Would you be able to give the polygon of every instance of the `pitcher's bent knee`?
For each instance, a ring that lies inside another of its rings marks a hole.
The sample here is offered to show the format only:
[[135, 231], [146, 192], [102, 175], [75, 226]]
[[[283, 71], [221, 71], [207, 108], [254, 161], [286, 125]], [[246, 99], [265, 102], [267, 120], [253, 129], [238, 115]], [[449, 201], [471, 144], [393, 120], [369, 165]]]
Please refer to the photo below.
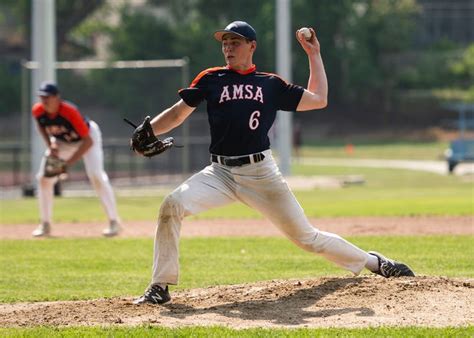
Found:
[[174, 217], [178, 217], [182, 219], [184, 215], [184, 208], [180, 198], [178, 194], [174, 193], [173, 193], [166, 196], [160, 208], [159, 218], [161, 219], [165, 218]]

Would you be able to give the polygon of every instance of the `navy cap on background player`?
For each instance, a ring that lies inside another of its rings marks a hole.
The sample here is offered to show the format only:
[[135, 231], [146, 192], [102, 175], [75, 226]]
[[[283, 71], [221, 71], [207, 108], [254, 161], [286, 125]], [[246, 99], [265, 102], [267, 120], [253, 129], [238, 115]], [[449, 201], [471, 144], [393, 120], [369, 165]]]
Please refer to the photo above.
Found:
[[44, 81], [46, 82], [42, 82], [39, 89], [37, 93], [39, 97], [40, 96], [53, 96], [58, 94], [59, 92], [59, 90], [56, 84], [52, 82], [48, 82]]
[[251, 41], [256, 41], [257, 39], [256, 32], [254, 28], [246, 22], [242, 21], [234, 21], [226, 26], [223, 30], [219, 30], [214, 33], [214, 37], [219, 41], [222, 41], [223, 36], [226, 34], [231, 33], [238, 35]]

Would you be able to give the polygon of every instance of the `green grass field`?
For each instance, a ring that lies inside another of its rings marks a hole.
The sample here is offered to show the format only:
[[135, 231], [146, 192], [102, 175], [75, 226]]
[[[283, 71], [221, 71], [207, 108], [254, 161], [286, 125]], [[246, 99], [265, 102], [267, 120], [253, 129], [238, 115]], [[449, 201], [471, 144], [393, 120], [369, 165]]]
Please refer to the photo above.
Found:
[[[99, 239], [49, 239], [40, 241], [24, 240], [4, 240], [0, 242], [1, 255], [0, 260], [0, 302], [91, 299], [100, 297], [131, 296], [140, 294], [149, 281], [153, 243], [152, 239]], [[328, 276], [349, 276], [347, 272], [319, 257], [300, 249], [284, 238], [182, 238], [181, 243], [181, 272], [180, 284], [172, 289], [185, 289], [224, 284], [228, 285], [263, 280]], [[406, 237], [363, 236], [349, 238], [350, 241], [364, 249], [382, 251], [391, 257], [404, 258], [419, 275], [440, 275], [452, 277], [474, 277], [473, 248], [473, 236], [412, 236]]]
[[[403, 216], [426, 215], [474, 215], [474, 191], [472, 182], [463, 177], [453, 176], [445, 176], [429, 173], [395, 169], [353, 168], [306, 166], [298, 165], [293, 168], [294, 175], [318, 175], [329, 176], [362, 175], [366, 184], [350, 186], [342, 189], [316, 189], [309, 191], [295, 191], [295, 195], [309, 217], [362, 216]], [[55, 202], [54, 217], [55, 222], [76, 222], [105, 221], [104, 213], [96, 198], [57, 198]], [[118, 197], [118, 206], [122, 219], [126, 221], [155, 219], [163, 196], [158, 194], [154, 197]], [[37, 199], [20, 199], [18, 200], [2, 200], [0, 223], [5, 224], [36, 223], [38, 220]], [[200, 214], [195, 218], [259, 218], [260, 214], [240, 203], [235, 203], [228, 206]], [[80, 214], [75, 210], [81, 210]]]
[[[25, 240], [0, 240], [0, 302], [91, 299], [101, 297], [138, 296], [149, 281], [152, 258], [152, 239], [99, 239], [48, 239], [39, 241]], [[473, 205], [474, 199], [472, 182], [462, 177], [437, 175], [428, 173], [386, 169], [295, 166], [292, 173], [299, 175], [362, 175], [366, 181], [365, 185], [351, 186], [341, 189], [318, 189], [310, 191], [295, 191], [296, 195], [309, 217], [352, 216], [461, 215], [474, 215]], [[183, 238], [181, 242], [181, 284], [173, 290], [225, 284], [234, 284], [273, 279], [348, 275], [325, 260], [300, 250], [284, 238]], [[175, 329], [148, 326], [130, 327], [28, 328], [0, 329], [0, 336], [113, 336], [121, 337], [178, 336], [244, 337], [248, 336], [289, 337], [325, 337], [329, 336], [378, 337], [382, 336], [399, 337], [470, 337], [474, 335], [474, 326], [462, 328], [424, 328], [418, 327], [396, 328], [336, 329], [263, 329], [235, 330], [222, 327], [190, 327]], [[394, 258], [403, 257], [418, 274], [425, 275], [456, 277], [474, 277], [473, 249], [474, 236], [361, 236], [348, 239], [363, 249], [379, 250]], [[55, 222], [84, 222], [106, 220], [96, 198], [57, 198], [55, 206]], [[121, 216], [126, 221], [155, 219], [163, 195], [153, 197], [122, 197], [117, 200]], [[37, 223], [37, 201], [33, 199], [1, 200], [1, 224]], [[232, 205], [200, 214], [198, 218], [256, 218], [261, 216], [241, 204]], [[400, 152], [404, 147], [397, 145], [392, 148]]]
[[395, 337], [405, 338], [408, 337], [472, 337], [474, 334], [474, 326], [463, 328], [421, 328], [417, 327], [399, 328], [379, 328], [347, 329], [343, 330], [334, 328], [324, 329], [294, 329], [290, 330], [278, 329], [249, 329], [237, 330], [221, 327], [187, 327], [175, 329], [152, 326], [143, 326], [133, 328], [119, 327], [63, 328], [61, 329], [45, 327], [21, 329], [4, 329], [0, 328], [0, 335], [10, 337], [14, 336], [29, 337], [148, 337], [211, 337], [215, 338], [228, 337], [274, 337], [278, 338], [282, 337], [300, 337], [304, 338], [321, 337]]
[[[374, 141], [360, 140], [358, 137], [350, 140], [321, 141], [316, 143], [305, 145], [301, 148], [301, 157], [338, 158], [366, 158], [389, 159], [435, 160], [439, 160], [444, 158], [444, 152], [449, 146], [448, 142], [435, 141], [431, 142], [424, 142], [388, 141], [384, 142], [379, 140]], [[352, 144], [352, 152], [348, 153], [347, 144]]]
[[[134, 296], [141, 294], [149, 279], [152, 251], [152, 239], [49, 239], [44, 241], [16, 240], [0, 240], [0, 302], [71, 300], [92, 299], [105, 297]], [[237, 284], [262, 280], [296, 278], [312, 278], [320, 276], [347, 276], [347, 273], [319, 257], [301, 250], [283, 238], [191, 238], [181, 240], [181, 284], [172, 290], [228, 284]], [[473, 333], [473, 327], [463, 328], [409, 328], [326, 329], [270, 330], [266, 329], [234, 330], [221, 327], [207, 328], [192, 327], [173, 330], [164, 328], [143, 326], [134, 328], [112, 327], [107, 329], [98, 327], [56, 328], [0, 329], [0, 335], [13, 336], [150, 336], [154, 335], [189, 336], [275, 336], [299, 336], [306, 337], [334, 335], [358, 337], [388, 335], [392, 337], [423, 336], [468, 336]], [[366, 236], [349, 238], [354, 243], [364, 249], [382, 250], [392, 257], [403, 257], [419, 275], [440, 275], [452, 277], [474, 277], [474, 264], [472, 260], [472, 250], [473, 236], [455, 236], [383, 237]]]

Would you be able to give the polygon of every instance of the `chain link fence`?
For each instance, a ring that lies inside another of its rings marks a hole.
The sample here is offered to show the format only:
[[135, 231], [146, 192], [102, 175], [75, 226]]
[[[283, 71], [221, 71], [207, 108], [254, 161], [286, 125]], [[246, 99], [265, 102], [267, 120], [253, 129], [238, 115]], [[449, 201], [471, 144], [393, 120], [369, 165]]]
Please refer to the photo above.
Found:
[[[205, 106], [198, 109], [179, 127], [164, 136], [174, 136], [177, 145], [183, 145], [183, 148], [174, 148], [160, 155], [150, 159], [136, 155], [130, 150], [129, 141], [132, 131], [131, 127], [123, 121], [124, 116], [138, 124], [147, 115], [153, 116], [175, 103], [179, 99], [178, 90], [189, 85], [188, 59], [184, 58], [176, 60], [118, 61], [112, 63], [96, 62], [58, 62], [56, 66], [58, 83], [62, 98], [75, 104], [83, 115], [87, 116], [99, 125], [102, 131], [105, 169], [112, 181], [128, 182], [132, 185], [141, 182], [152, 184], [172, 175], [187, 176], [209, 163], [208, 146], [210, 141]], [[16, 132], [9, 135], [7, 130], [0, 144], [0, 185], [5, 187], [32, 185], [34, 180], [31, 174], [31, 160], [30, 151], [32, 123], [31, 108], [32, 104], [30, 83], [31, 73], [37, 65], [26, 61], [23, 65], [22, 88], [22, 111], [13, 123], [21, 126], [21, 133]], [[87, 181], [86, 175], [81, 162], [71, 168], [67, 181]]]

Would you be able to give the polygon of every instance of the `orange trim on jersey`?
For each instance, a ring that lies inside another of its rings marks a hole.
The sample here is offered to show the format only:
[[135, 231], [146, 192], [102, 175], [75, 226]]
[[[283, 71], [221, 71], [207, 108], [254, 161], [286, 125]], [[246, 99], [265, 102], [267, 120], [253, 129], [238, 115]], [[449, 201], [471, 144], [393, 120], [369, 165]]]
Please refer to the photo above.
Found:
[[50, 118], [55, 118], [59, 113], [59, 109], [61, 108], [58, 108], [58, 111], [54, 113], [49, 113], [46, 111], [42, 102], [39, 102], [35, 104], [32, 109], [33, 115], [36, 119], [37, 118], [42, 115], [45, 114]]
[[190, 86], [191, 88], [195, 86], [196, 86], [200, 79], [206, 75], [207, 74], [211, 73], [225, 69], [225, 67], [211, 67], [213, 68], [209, 68], [199, 73], [196, 77], [192, 82]]
[[289, 82], [284, 79], [279, 75], [274, 73], [264, 72], [259, 72], [261, 73], [277, 77], [282, 80], [285, 84], [289, 84], [287, 83]]
[[41, 102], [38, 102], [34, 104], [32, 108], [32, 115], [36, 118], [43, 114], [45, 111], [43, 105]]
[[59, 110], [59, 114], [69, 121], [72, 125], [80, 137], [86, 137], [89, 133], [89, 127], [80, 113], [75, 107], [65, 102], [61, 102]]
[[231, 68], [228, 64], [225, 68], [233, 71], [238, 73], [242, 75], [246, 75], [251, 73], [255, 71], [256, 70], [256, 66], [257, 65], [253, 64], [252, 65], [249, 69], [245, 70], [242, 71]]

